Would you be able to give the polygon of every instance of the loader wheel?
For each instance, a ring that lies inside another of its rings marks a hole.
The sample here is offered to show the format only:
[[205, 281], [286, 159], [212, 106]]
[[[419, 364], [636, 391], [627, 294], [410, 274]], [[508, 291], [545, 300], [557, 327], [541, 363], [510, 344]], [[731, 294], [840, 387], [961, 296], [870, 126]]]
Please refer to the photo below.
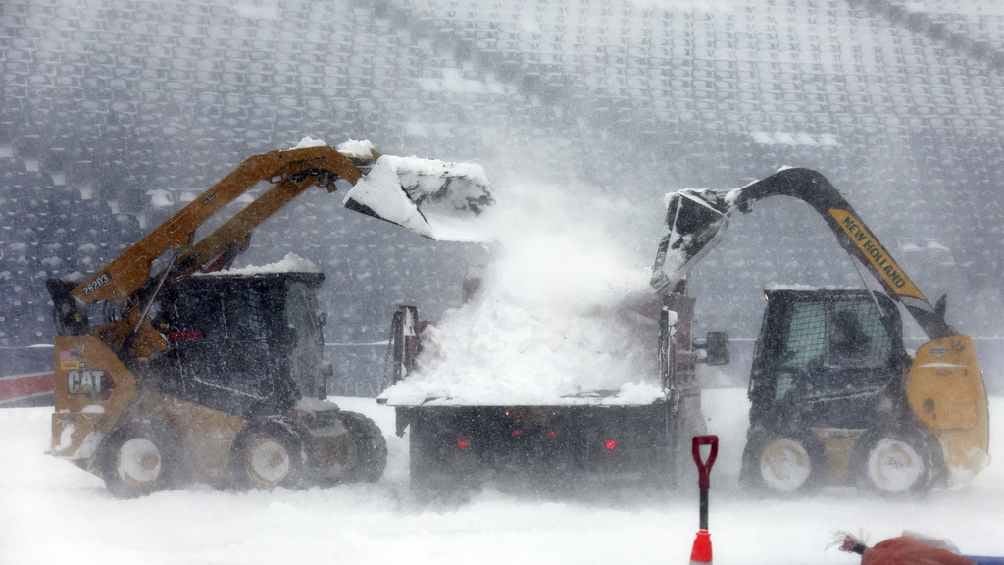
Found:
[[270, 425], [251, 429], [239, 439], [237, 466], [238, 483], [243, 486], [262, 489], [271, 489], [279, 487], [294, 488], [300, 485], [303, 473], [304, 459], [301, 441], [297, 434], [278, 425]]
[[773, 493], [787, 495], [806, 492], [816, 485], [823, 468], [822, 448], [814, 442], [800, 438], [784, 436], [775, 436], [765, 439], [759, 447], [754, 469], [757, 474], [758, 483]]
[[382, 432], [373, 420], [362, 414], [343, 410], [339, 414], [352, 440], [356, 457], [347, 471], [345, 478], [345, 482], [377, 482], [383, 474], [387, 461], [387, 447]]
[[870, 434], [861, 439], [858, 466], [860, 482], [869, 489], [885, 495], [895, 496], [926, 491], [931, 485], [931, 478], [932, 459], [929, 444], [918, 434], [911, 434], [892, 432]]
[[102, 475], [110, 492], [119, 497], [128, 498], [145, 495], [168, 487], [177, 468], [177, 443], [165, 425], [158, 425], [151, 423], [131, 424], [114, 434], [104, 448]]

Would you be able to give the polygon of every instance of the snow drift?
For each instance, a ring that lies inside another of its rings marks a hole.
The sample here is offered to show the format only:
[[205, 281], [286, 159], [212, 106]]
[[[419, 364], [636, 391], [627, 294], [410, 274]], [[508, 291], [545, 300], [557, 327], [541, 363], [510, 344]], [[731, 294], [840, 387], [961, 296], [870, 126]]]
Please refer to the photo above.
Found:
[[[97, 478], [60, 460], [46, 456], [51, 408], [0, 409], [0, 439], [6, 450], [0, 466], [0, 564], [65, 563], [88, 565], [211, 563], [217, 565], [293, 563], [444, 564], [576, 564], [629, 562], [638, 565], [686, 562], [697, 523], [697, 485], [684, 486], [676, 496], [597, 492], [596, 500], [546, 500], [487, 491], [475, 494], [469, 503], [459, 507], [423, 506], [408, 493], [408, 439], [393, 436], [394, 411], [366, 399], [336, 398], [342, 408], [366, 413], [380, 424], [389, 445], [388, 469], [381, 482], [324, 489], [229, 492], [205, 488], [163, 492], [129, 501], [111, 498]], [[864, 531], [870, 543], [911, 530], [949, 539], [969, 554], [1004, 554], [1000, 531], [1000, 509], [1004, 503], [1004, 464], [999, 457], [970, 486], [958, 491], [935, 491], [923, 499], [883, 499], [850, 489], [828, 489], [811, 498], [763, 499], [735, 488], [748, 408], [743, 388], [706, 391], [702, 403], [709, 430], [722, 436], [722, 449], [713, 472], [710, 518], [717, 564], [854, 564], [860, 560], [827, 546], [835, 530]], [[1004, 398], [991, 398], [993, 452], [1004, 450], [1004, 427], [994, 415], [1004, 413]]]

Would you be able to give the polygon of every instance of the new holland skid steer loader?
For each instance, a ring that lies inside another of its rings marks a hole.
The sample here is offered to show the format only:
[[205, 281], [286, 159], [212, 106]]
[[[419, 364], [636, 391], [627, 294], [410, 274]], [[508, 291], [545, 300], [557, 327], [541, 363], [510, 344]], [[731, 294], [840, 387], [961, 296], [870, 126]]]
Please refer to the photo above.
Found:
[[[249, 244], [251, 232], [287, 202], [314, 185], [332, 192], [343, 183], [350, 188], [344, 203], [347, 207], [435, 238], [438, 212], [453, 216], [474, 213], [492, 200], [478, 166], [380, 155], [368, 143], [352, 142], [335, 149], [325, 146], [302, 147], [253, 156], [95, 274], [79, 281], [53, 280], [46, 282], [55, 307], [55, 412], [52, 419], [51, 452], [103, 478], [111, 491], [129, 497], [195, 480], [219, 486], [288, 487], [378, 480], [387, 460], [383, 435], [372, 420], [324, 400], [323, 382], [330, 370], [323, 362], [323, 318], [315, 295], [325, 276], [299, 268], [227, 272], [226, 268]], [[273, 184], [211, 234], [195, 242], [196, 230], [216, 212], [261, 181]]]
[[[922, 491], [934, 485], [963, 482], [986, 466], [989, 445], [987, 399], [972, 339], [946, 322], [944, 297], [933, 306], [837, 190], [819, 173], [805, 169], [789, 169], [734, 190], [686, 189], [669, 194], [667, 222], [670, 231], [660, 244], [652, 283], [665, 297], [684, 292], [687, 272], [717, 242], [735, 209], [748, 213], [751, 203], [777, 194], [801, 199], [821, 215], [843, 249], [872, 273], [885, 292], [862, 289], [809, 289], [775, 288], [765, 290], [767, 306], [756, 347], [749, 386], [750, 422], [740, 478], [747, 484], [782, 493], [802, 491], [823, 485], [860, 485], [888, 495]], [[898, 301], [930, 338], [911, 357], [904, 346]]]

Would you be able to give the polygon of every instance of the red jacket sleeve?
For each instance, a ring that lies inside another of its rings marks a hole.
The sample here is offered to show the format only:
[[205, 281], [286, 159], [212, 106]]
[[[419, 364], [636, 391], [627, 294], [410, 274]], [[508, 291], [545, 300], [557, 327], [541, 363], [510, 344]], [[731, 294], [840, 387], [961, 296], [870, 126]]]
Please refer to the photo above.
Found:
[[900, 537], [883, 541], [866, 550], [861, 561], [862, 565], [974, 565], [971, 560], [944, 549], [933, 547], [919, 540], [908, 537]]

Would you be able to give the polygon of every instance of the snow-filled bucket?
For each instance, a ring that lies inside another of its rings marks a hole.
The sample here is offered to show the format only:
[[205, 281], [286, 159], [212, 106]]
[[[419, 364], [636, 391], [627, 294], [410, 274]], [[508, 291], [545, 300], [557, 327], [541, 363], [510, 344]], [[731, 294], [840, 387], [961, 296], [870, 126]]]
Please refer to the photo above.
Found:
[[482, 241], [487, 239], [481, 215], [494, 202], [487, 177], [482, 167], [473, 163], [456, 163], [430, 159], [381, 155], [373, 163], [368, 172], [347, 194], [343, 204], [348, 208], [404, 227], [431, 239], [462, 241]]
[[682, 189], [666, 195], [668, 233], [661, 240], [653, 269], [652, 286], [661, 292], [671, 292], [679, 281], [684, 279], [690, 266], [713, 248], [727, 227], [732, 205], [727, 193], [708, 189]]

